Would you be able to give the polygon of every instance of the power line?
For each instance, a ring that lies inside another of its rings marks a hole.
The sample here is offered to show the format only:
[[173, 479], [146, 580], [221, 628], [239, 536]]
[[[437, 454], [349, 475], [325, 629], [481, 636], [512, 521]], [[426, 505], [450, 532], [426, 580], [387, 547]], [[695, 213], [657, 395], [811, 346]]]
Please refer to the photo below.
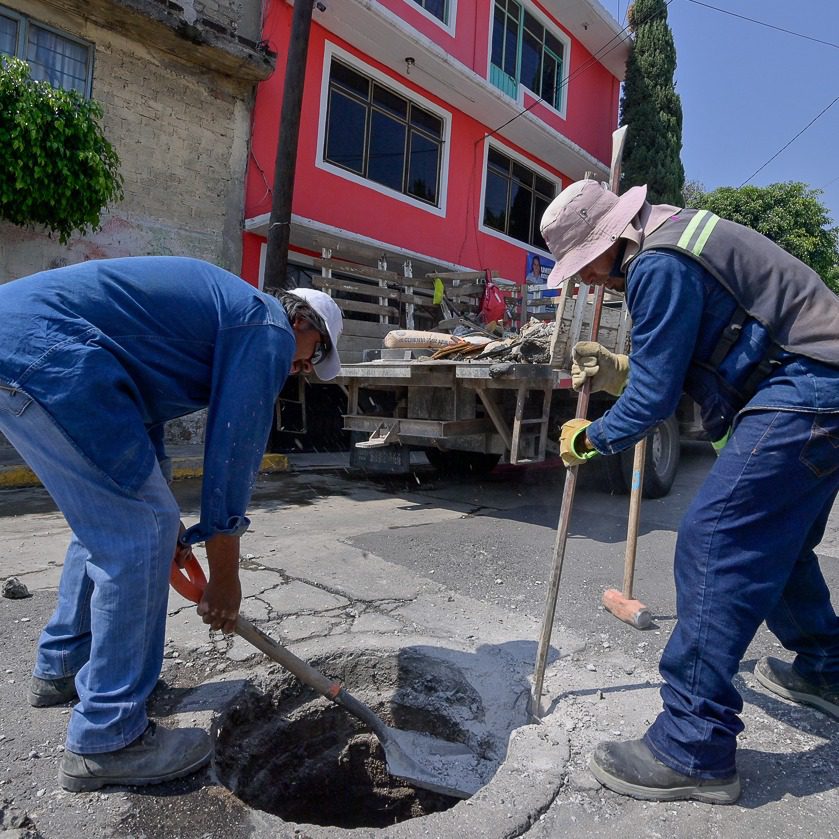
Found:
[[761, 171], [775, 159], [834, 105], [839, 101], [839, 96], [838, 96], [806, 125], [780, 149], [742, 183], [738, 186], [742, 187], [750, 181]]
[[687, 0], [691, 3], [751, 22], [765, 27], [834, 48], [839, 49], [839, 44], [823, 40], [797, 32], [762, 21], [702, 2], [699, 0]]

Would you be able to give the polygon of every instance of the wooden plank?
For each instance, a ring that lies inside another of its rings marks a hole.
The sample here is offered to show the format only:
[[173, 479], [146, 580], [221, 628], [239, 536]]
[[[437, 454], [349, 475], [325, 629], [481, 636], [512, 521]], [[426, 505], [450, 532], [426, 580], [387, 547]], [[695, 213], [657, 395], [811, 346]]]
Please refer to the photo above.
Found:
[[348, 311], [390, 316], [398, 319], [399, 312], [397, 308], [389, 306], [383, 306], [371, 303], [341, 299], [336, 299], [335, 301], [343, 311]]
[[373, 297], [398, 299], [400, 295], [399, 290], [384, 288], [378, 285], [361, 283], [339, 278], [314, 276], [312, 280], [315, 288], [339, 291]]
[[381, 345], [381, 339], [375, 339], [368, 336], [356, 336], [343, 333], [338, 342], [339, 353], [343, 362], [345, 352], [356, 352], [361, 353], [365, 350], [370, 349], [379, 349]]
[[[425, 277], [430, 279], [439, 278], [442, 280], [469, 280], [486, 279], [486, 271], [468, 272], [450, 272], [426, 273]], [[499, 276], [497, 271], [491, 271], [490, 275], [493, 279]]]
[[358, 320], [345, 317], [343, 321], [344, 327], [344, 333], [359, 336], [366, 336], [374, 338], [382, 338], [391, 331], [396, 328], [394, 324], [383, 324], [375, 322]]
[[397, 272], [389, 271], [383, 271], [376, 268], [355, 263], [346, 262], [334, 259], [324, 259], [314, 258], [313, 263], [316, 267], [329, 269], [330, 270], [376, 280], [382, 279], [388, 281], [399, 282], [403, 279]]

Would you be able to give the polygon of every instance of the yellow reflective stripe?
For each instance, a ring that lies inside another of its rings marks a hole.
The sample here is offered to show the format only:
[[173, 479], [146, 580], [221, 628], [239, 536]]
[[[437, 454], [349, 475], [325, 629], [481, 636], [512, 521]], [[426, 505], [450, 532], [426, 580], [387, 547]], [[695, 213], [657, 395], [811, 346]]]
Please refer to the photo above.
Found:
[[703, 219], [709, 212], [705, 210], [699, 210], [691, 220], [677, 243], [677, 247], [687, 249], [690, 240]]
[[712, 214], [705, 225], [692, 249], [693, 253], [698, 256], [701, 252], [719, 219], [716, 215]]

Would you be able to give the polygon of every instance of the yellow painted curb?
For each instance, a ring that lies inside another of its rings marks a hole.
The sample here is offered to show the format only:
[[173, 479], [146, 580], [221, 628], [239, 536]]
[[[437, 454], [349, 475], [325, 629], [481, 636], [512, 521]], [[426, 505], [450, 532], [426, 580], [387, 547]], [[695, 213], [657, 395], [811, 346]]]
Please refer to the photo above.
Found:
[[[42, 484], [32, 470], [24, 465], [0, 468], [0, 488], [22, 488], [39, 486]], [[195, 457], [173, 458], [173, 480], [199, 478], [203, 476], [203, 457]], [[286, 455], [277, 453], [270, 453], [263, 456], [260, 466], [260, 473], [275, 473], [289, 470], [289, 463]]]

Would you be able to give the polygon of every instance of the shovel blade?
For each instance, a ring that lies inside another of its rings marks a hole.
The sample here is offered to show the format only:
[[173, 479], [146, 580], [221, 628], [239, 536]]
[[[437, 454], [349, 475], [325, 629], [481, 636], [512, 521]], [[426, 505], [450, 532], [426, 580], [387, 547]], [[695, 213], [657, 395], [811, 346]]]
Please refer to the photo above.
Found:
[[440, 794], [464, 799], [470, 797], [486, 784], [490, 771], [490, 763], [477, 755], [465, 745], [441, 740], [430, 735], [411, 731], [402, 731], [388, 727], [384, 738], [380, 737], [385, 753], [389, 773], [411, 784]]

